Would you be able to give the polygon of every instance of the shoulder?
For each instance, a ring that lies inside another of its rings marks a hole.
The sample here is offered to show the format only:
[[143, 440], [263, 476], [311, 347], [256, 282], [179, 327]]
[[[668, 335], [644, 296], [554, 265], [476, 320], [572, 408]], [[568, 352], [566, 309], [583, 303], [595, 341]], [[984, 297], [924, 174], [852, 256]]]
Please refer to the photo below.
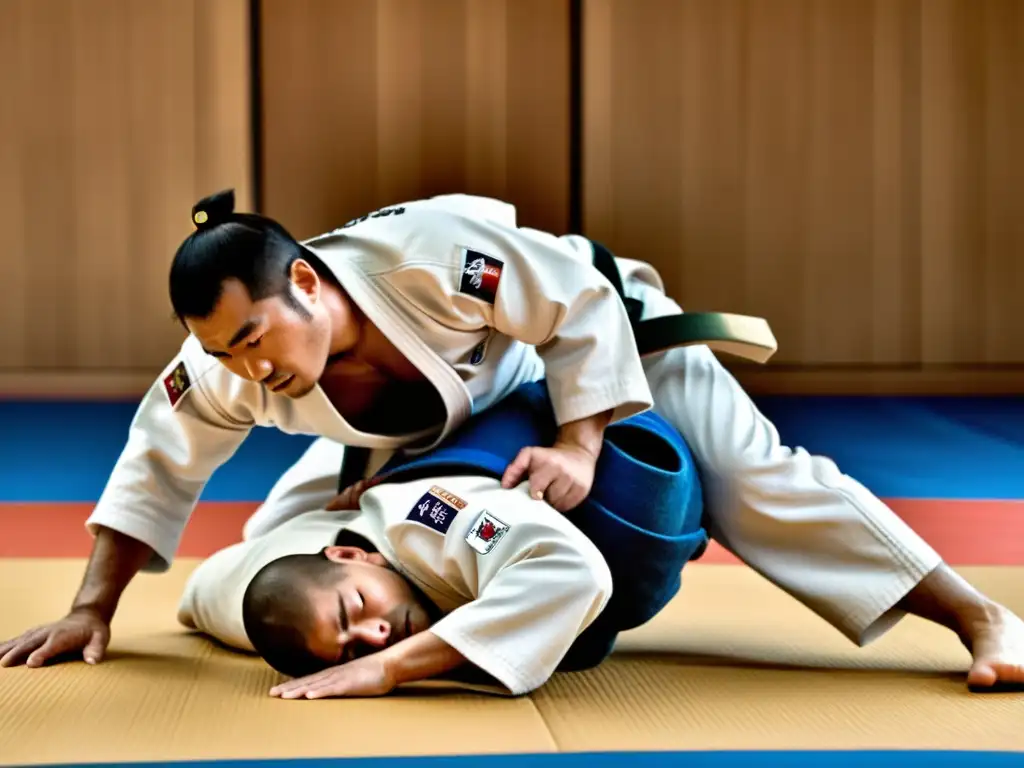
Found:
[[333, 230], [303, 242], [305, 246], [325, 260], [330, 267], [332, 258], [344, 258], [369, 276], [382, 276], [409, 269], [451, 268], [462, 265], [466, 249], [500, 240], [500, 232], [516, 230], [516, 211], [514, 206], [497, 199], [466, 195], [448, 195], [427, 199], [395, 204], [362, 215]]
[[413, 230], [422, 230], [427, 233], [439, 231], [451, 231], [461, 223], [466, 226], [481, 225], [516, 228], [517, 224], [517, 212], [514, 205], [494, 198], [461, 194], [455, 194], [391, 204], [362, 214], [327, 232], [304, 241], [304, 245], [316, 248], [327, 242], [335, 241], [341, 234], [353, 237], [379, 238], [398, 237]]
[[265, 398], [261, 387], [256, 383], [235, 375], [211, 355], [206, 352], [197, 338], [190, 334], [183, 342], [177, 354], [161, 373], [157, 383], [172, 410], [177, 411], [184, 408], [189, 410], [212, 411], [215, 416], [238, 423], [251, 423], [256, 413], [263, 411], [262, 402]]
[[[500, 479], [482, 476], [434, 477], [424, 498], [440, 500], [447, 511], [454, 514], [451, 521], [444, 520], [445, 529], [438, 542], [443, 538], [444, 555], [449, 567], [462, 572], [483, 586], [501, 571], [524, 561], [546, 559], [564, 575], [610, 583], [611, 577], [605, 560], [593, 542], [567, 518], [542, 501], [532, 499], [523, 487], [512, 489], [501, 488]], [[408, 526], [400, 537], [410, 536], [409, 543], [420, 542], [439, 529], [437, 521], [418, 513], [420, 507], [412, 506], [406, 519]], [[373, 489], [384, 495], [388, 494], [386, 484]], [[420, 536], [412, 532], [424, 528]]]

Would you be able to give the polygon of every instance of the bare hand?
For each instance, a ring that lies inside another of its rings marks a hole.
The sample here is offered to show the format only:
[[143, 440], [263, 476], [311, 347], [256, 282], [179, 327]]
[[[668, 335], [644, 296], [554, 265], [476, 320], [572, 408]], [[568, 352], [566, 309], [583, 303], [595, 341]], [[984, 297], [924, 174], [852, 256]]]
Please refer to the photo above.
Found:
[[326, 505], [325, 509], [329, 511], [344, 510], [352, 510], [359, 509], [359, 500], [362, 494], [367, 490], [380, 483], [383, 478], [372, 478], [358, 481], [344, 490], [330, 502]]
[[280, 684], [271, 689], [270, 695], [285, 699], [315, 699], [335, 697], [372, 697], [385, 695], [394, 689], [396, 684], [381, 653], [377, 652], [341, 665], [328, 668], [317, 673]]
[[95, 613], [82, 611], [72, 613], [59, 621], [28, 630], [20, 636], [0, 644], [0, 667], [18, 666], [24, 664], [29, 667], [38, 667], [55, 658], [81, 650], [83, 659], [90, 664], [100, 663], [110, 640], [110, 626]]
[[529, 476], [531, 496], [536, 499], [546, 499], [556, 510], [565, 513], [580, 505], [590, 492], [593, 484], [597, 457], [583, 448], [573, 445], [556, 443], [552, 448], [530, 447], [523, 449], [505, 471], [502, 481], [503, 488], [512, 488], [519, 484], [525, 475]]

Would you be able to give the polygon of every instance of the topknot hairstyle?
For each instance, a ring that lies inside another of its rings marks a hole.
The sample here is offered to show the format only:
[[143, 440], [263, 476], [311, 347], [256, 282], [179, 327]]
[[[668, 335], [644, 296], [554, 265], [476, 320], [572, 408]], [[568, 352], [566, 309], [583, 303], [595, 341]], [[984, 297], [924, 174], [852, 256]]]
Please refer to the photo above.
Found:
[[235, 196], [233, 188], [202, 198], [192, 208], [192, 222], [196, 228], [177, 249], [170, 269], [169, 290], [174, 312], [183, 324], [187, 317], [208, 318], [219, 301], [225, 280], [237, 279], [244, 285], [253, 302], [280, 295], [294, 309], [305, 314], [305, 309], [294, 298], [290, 290], [290, 271], [293, 263], [300, 258], [308, 261], [321, 276], [330, 277], [329, 271], [315, 255], [302, 245], [278, 222], [256, 213], [235, 213]]

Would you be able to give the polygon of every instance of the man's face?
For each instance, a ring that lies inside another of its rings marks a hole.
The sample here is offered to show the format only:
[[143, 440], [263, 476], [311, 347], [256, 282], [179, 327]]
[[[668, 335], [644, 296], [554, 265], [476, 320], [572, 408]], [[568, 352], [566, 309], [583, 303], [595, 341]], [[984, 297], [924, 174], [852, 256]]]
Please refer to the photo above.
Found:
[[431, 622], [429, 615], [405, 577], [393, 570], [379, 553], [368, 553], [358, 547], [332, 546], [325, 550], [326, 557], [336, 565], [337, 578], [309, 587], [310, 623], [305, 630], [307, 646], [315, 655], [333, 664], [340, 664], [392, 645], [412, 635], [427, 630]]
[[319, 298], [319, 281], [312, 275], [306, 280], [293, 281], [289, 289], [297, 307], [280, 295], [253, 302], [243, 283], [233, 279], [224, 282], [220, 299], [208, 318], [186, 318], [186, 325], [208, 353], [216, 357], [232, 372], [244, 378], [262, 383], [273, 392], [299, 398], [313, 389], [323, 373], [330, 351], [330, 319]]

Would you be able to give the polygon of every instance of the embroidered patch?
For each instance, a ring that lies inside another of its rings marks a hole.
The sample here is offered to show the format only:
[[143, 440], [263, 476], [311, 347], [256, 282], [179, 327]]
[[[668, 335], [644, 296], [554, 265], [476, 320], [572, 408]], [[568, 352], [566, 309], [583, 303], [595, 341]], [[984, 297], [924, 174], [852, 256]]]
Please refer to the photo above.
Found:
[[461, 509], [465, 508], [466, 502], [457, 496], [437, 486], [432, 486], [428, 492], [422, 496], [408, 515], [406, 519], [419, 522], [442, 534], [446, 533], [452, 521]]
[[191, 382], [184, 362], [180, 361], [176, 367], [162, 380], [172, 408], [177, 404], [191, 386]]
[[489, 303], [494, 304], [503, 267], [503, 262], [495, 258], [473, 250], [466, 249], [464, 265], [460, 285], [460, 292], [479, 298]]
[[467, 535], [466, 542], [477, 552], [482, 555], [490, 552], [509, 530], [509, 526], [501, 521], [490, 513], [484, 510]]
[[452, 506], [459, 510], [461, 510], [465, 508], [468, 502], [436, 485], [431, 487], [430, 493], [442, 499]]

